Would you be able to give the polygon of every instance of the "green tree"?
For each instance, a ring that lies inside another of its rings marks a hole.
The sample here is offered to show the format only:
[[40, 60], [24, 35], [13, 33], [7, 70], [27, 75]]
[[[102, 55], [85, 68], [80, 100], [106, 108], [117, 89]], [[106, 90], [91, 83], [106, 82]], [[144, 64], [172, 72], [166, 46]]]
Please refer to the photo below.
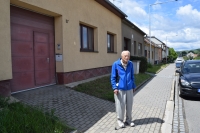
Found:
[[182, 56], [186, 56], [187, 54], [187, 52], [186, 51], [182, 51]]
[[169, 60], [174, 61], [178, 56], [178, 55], [173, 48], [169, 48], [169, 57], [168, 55]]

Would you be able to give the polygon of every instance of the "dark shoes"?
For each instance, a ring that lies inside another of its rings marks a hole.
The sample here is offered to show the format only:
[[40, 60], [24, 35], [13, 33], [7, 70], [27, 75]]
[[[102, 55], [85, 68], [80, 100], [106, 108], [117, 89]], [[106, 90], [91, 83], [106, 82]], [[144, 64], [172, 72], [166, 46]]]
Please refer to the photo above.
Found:
[[132, 122], [125, 122], [125, 124], [129, 126], [134, 127], [136, 125]]

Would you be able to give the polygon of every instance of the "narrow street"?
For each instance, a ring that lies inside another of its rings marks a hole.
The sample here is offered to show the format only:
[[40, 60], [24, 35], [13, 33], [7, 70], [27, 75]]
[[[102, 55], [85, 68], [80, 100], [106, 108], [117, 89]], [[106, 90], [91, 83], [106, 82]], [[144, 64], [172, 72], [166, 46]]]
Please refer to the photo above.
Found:
[[189, 133], [199, 133], [200, 131], [199, 126], [196, 125], [200, 125], [200, 119], [199, 115], [200, 111], [200, 98], [193, 98], [189, 97], [185, 97], [183, 98], [182, 98], [185, 111], [186, 119], [187, 124], [188, 124]]
[[175, 108], [174, 112], [173, 129], [173, 133], [199, 133], [200, 131], [199, 126], [196, 125], [200, 125], [200, 119], [199, 115], [200, 109], [200, 98], [186, 97], [187, 96], [181, 97], [180, 98], [179, 94], [178, 77], [179, 76], [176, 76], [175, 93]]

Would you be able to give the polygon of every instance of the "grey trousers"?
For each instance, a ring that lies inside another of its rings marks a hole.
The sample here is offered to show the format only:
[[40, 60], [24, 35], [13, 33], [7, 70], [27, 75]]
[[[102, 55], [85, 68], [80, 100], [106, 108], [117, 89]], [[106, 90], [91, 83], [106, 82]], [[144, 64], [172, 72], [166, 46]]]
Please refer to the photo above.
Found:
[[132, 120], [132, 113], [133, 97], [133, 89], [125, 91], [119, 90], [117, 95], [115, 94], [114, 93], [115, 102], [117, 117], [117, 119], [122, 121], [122, 122], [124, 121], [125, 111], [126, 109], [126, 119], [125, 121], [130, 123]]

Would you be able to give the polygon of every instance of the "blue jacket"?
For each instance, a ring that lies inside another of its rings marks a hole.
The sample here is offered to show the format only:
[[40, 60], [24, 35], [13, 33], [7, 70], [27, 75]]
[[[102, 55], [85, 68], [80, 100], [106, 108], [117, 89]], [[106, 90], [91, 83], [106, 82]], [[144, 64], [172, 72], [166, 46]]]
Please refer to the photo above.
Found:
[[[126, 90], [135, 89], [136, 86], [134, 80], [134, 70], [133, 63], [130, 61], [129, 60], [127, 66], [126, 71], [124, 68], [121, 63], [120, 59], [118, 59], [118, 60], [114, 62], [112, 66], [111, 77], [111, 83], [113, 90], [115, 89], [122, 90]], [[116, 85], [118, 82], [118, 86]]]

